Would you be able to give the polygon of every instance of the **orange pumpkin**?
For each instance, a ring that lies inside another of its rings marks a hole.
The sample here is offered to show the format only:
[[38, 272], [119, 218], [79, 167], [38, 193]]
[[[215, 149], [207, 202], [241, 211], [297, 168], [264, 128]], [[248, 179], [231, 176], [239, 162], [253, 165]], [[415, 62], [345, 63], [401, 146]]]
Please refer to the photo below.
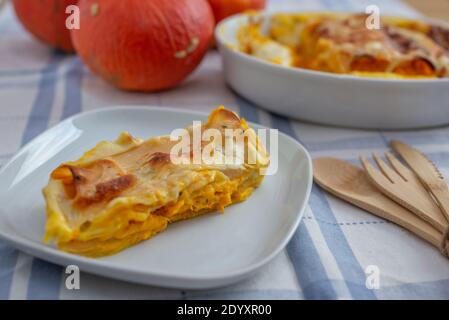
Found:
[[138, 91], [158, 91], [174, 87], [184, 80], [199, 65], [207, 50], [212, 37], [214, 26], [214, 17], [207, 0], [80, 0], [78, 4], [80, 8], [81, 26], [80, 30], [72, 30], [72, 38], [76, 51], [84, 62], [93, 72], [120, 89]]
[[13, 2], [15, 11], [18, 18], [27, 30], [39, 39], [53, 47], [69, 52], [73, 52], [73, 48], [70, 36], [70, 31], [66, 26], [66, 21], [69, 16], [66, 12], [67, 6], [75, 4], [79, 1], [77, 0], [14, 0]]
[[243, 12], [249, 10], [263, 10], [266, 6], [267, 0], [208, 0], [212, 8], [214, 13], [215, 19], [217, 23], [229, 16]]

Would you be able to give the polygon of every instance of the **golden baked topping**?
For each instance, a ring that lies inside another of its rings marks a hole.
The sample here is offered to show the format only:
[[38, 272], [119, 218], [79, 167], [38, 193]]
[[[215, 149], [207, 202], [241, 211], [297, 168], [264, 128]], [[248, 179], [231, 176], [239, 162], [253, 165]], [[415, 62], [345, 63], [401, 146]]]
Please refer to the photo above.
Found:
[[449, 29], [416, 21], [399, 18], [383, 17], [379, 28], [367, 28], [367, 22], [368, 16], [364, 14], [348, 14], [310, 13], [308, 14], [276, 14], [270, 17], [270, 24], [267, 32], [263, 32], [263, 23], [258, 19], [250, 19], [249, 24], [242, 26], [238, 33], [239, 50], [267, 61], [285, 66], [302, 68], [335, 73], [360, 75], [376, 77], [385, 75], [385, 77], [410, 78], [423, 77], [428, 78], [449, 77]]

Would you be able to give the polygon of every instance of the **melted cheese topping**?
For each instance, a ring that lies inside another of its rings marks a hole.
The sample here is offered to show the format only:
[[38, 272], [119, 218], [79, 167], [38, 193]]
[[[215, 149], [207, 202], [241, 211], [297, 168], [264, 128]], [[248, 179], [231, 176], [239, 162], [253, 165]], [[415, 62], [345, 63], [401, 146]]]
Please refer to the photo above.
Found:
[[[214, 153], [213, 161], [206, 164], [202, 161], [197, 164], [174, 164], [171, 160], [171, 153], [177, 141], [172, 141], [169, 136], [162, 136], [144, 141], [133, 137], [127, 133], [122, 133], [115, 142], [101, 142], [77, 161], [62, 164], [52, 172], [49, 183], [44, 190], [47, 208], [46, 241], [54, 240], [60, 249], [77, 254], [94, 257], [112, 254], [141, 241], [149, 238], [165, 229], [169, 223], [217, 210], [223, 211], [225, 207], [233, 203], [245, 200], [264, 179], [259, 170], [268, 166], [268, 155], [252, 129], [234, 113], [223, 108], [219, 108], [210, 115], [208, 122], [199, 128], [203, 132], [207, 129], [214, 128], [222, 132], [226, 129], [235, 129], [247, 138], [234, 140], [235, 149], [246, 150], [234, 164], [227, 165], [217, 161], [223, 153], [222, 145], [212, 141]], [[181, 154], [181, 159], [191, 160], [192, 154]], [[190, 139], [193, 134], [193, 127], [186, 129]]]
[[239, 50], [264, 60], [285, 66], [297, 67], [320, 71], [367, 76], [403, 79], [421, 77], [430, 78], [449, 77], [449, 31], [442, 27], [429, 25], [415, 21], [397, 18], [382, 18], [380, 29], [368, 29], [366, 23], [368, 16], [361, 14], [344, 15], [344, 14], [315, 13], [298, 15], [286, 14], [277, 14], [270, 17], [268, 32], [263, 32], [263, 21], [253, 16], [249, 23], [241, 27], [238, 33]]

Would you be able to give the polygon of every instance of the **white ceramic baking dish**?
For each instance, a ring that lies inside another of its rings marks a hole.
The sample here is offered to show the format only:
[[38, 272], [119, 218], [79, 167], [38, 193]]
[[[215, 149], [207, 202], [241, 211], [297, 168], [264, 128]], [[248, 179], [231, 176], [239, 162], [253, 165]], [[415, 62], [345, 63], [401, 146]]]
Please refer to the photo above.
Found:
[[216, 33], [217, 44], [222, 56], [226, 81], [235, 91], [257, 105], [273, 112], [287, 116], [308, 121], [333, 125], [364, 128], [387, 129], [400, 129], [430, 127], [449, 124], [449, 78], [437, 79], [397, 80], [359, 77], [285, 67], [267, 62], [232, 49], [237, 43], [236, 34], [239, 27], [248, 22], [248, 15], [241, 14], [226, 19], [217, 26]]

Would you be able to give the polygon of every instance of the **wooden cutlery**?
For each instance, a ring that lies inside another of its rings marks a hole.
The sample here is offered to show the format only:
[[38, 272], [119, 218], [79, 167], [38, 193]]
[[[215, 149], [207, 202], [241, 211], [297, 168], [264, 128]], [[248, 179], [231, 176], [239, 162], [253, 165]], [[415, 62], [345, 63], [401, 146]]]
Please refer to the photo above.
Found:
[[390, 142], [393, 149], [399, 154], [415, 173], [422, 183], [434, 197], [440, 206], [441, 209], [445, 215], [447, 221], [449, 221], [449, 190], [443, 176], [433, 162], [417, 150], [399, 141], [394, 140]]
[[437, 229], [438, 231], [443, 232], [447, 229], [448, 223], [441, 211], [437, 203], [431, 198], [426, 190], [422, 185], [413, 172], [400, 163], [393, 155], [386, 153], [386, 157], [391, 164], [391, 168], [380, 158], [374, 154], [373, 157], [380, 170], [375, 169], [364, 156], [360, 158], [366, 174], [370, 180], [383, 194], [414, 213]]
[[313, 160], [315, 182], [328, 192], [352, 204], [378, 216], [397, 224], [414, 233], [430, 243], [438, 247], [441, 241], [441, 233], [424, 221], [405, 208], [399, 205], [384, 195], [374, 186], [370, 182], [363, 170], [346, 161], [334, 158], [318, 158]]
[[449, 242], [448, 238], [449, 222], [449, 190], [440, 172], [433, 163], [417, 150], [399, 141], [392, 141], [390, 146], [403, 158], [410, 168], [401, 163], [395, 156], [390, 153], [385, 154], [388, 164], [377, 155], [372, 155], [378, 169], [364, 157], [360, 158], [364, 170], [345, 161], [333, 158], [318, 158], [314, 160], [314, 176], [315, 182], [327, 191], [359, 207], [380, 217], [391, 221], [407, 229], [440, 249], [443, 254], [449, 257]]

